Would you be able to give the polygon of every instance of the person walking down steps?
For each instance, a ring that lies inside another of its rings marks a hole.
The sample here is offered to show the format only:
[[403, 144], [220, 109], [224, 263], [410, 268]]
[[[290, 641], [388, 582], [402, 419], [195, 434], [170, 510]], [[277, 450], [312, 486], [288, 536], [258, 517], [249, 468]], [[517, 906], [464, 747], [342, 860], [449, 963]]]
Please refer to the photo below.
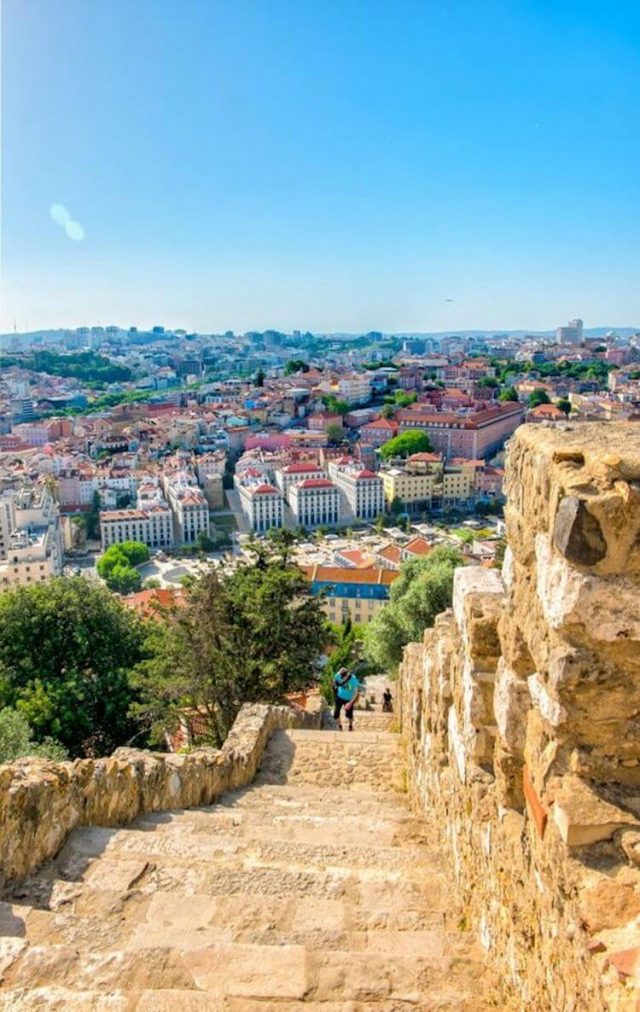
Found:
[[334, 677], [333, 687], [334, 697], [334, 718], [337, 722], [339, 731], [343, 730], [341, 719], [341, 713], [343, 706], [347, 718], [349, 731], [353, 731], [354, 707], [360, 692], [363, 687], [354, 673], [349, 672], [347, 668], [341, 667]]

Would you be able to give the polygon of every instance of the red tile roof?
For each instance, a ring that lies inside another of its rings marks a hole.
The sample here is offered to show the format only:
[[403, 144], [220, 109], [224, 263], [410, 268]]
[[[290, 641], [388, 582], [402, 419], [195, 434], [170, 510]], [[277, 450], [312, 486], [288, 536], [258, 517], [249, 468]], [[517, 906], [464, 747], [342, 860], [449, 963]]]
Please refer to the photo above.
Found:
[[252, 494], [256, 495], [261, 494], [279, 494], [277, 489], [271, 485], [266, 483], [264, 483], [252, 489]]
[[334, 484], [330, 480], [323, 478], [319, 478], [315, 479], [306, 479], [299, 483], [298, 487], [306, 489], [321, 488], [335, 488]]
[[418, 556], [426, 556], [431, 552], [432, 548], [426, 540], [418, 537], [413, 539], [405, 545], [403, 551]]
[[364, 569], [350, 569], [332, 566], [318, 566], [301, 567], [303, 573], [309, 581], [317, 581], [331, 583], [381, 584], [390, 585], [400, 575], [394, 571], [372, 567]]
[[286, 474], [313, 472], [315, 472], [322, 469], [317, 464], [304, 462], [302, 463], [296, 463], [288, 465], [283, 469]]
[[383, 558], [389, 562], [396, 564], [400, 564], [401, 560], [401, 551], [399, 547], [390, 543], [378, 552], [378, 556]]

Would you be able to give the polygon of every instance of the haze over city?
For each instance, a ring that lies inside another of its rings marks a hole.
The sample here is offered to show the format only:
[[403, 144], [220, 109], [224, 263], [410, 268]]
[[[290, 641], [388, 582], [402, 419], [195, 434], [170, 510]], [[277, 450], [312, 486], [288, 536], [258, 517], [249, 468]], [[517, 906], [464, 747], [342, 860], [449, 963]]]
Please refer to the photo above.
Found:
[[640, 321], [637, 163], [640, 152], [639, 11], [636, 4], [577, 3], [367, 3], [303, 3], [290, 1], [213, 3], [5, 0], [3, 12], [3, 331], [118, 323], [162, 324], [205, 332], [270, 328], [327, 332], [549, 329], [578, 313], [593, 324], [634, 327]]

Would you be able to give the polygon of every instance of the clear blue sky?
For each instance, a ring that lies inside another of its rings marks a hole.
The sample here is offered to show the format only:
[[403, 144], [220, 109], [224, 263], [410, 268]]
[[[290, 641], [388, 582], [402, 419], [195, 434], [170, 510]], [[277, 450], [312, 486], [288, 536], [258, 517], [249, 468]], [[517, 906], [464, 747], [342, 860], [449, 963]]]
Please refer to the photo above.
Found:
[[[427, 330], [465, 328], [548, 327], [580, 314], [588, 324], [640, 325], [640, 4], [635, 0], [415, 0], [3, 0], [3, 329], [89, 324], [173, 325], [206, 330], [264, 328], [328, 330]], [[49, 214], [52, 204], [62, 203], [85, 236], [74, 240]]]

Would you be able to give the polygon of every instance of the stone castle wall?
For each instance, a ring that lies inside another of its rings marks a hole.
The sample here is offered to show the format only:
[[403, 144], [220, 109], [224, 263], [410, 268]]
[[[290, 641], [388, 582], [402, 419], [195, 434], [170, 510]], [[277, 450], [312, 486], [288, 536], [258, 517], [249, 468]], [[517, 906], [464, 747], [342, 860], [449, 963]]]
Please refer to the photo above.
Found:
[[453, 608], [439, 617], [421, 643], [408, 646], [398, 678], [402, 727], [409, 747], [409, 785], [415, 804], [438, 812], [443, 846], [449, 851], [469, 920], [524, 1006], [536, 1010], [623, 1010], [640, 1008], [640, 889], [640, 432], [633, 424], [523, 425], [510, 442], [507, 467], [507, 550], [502, 572], [472, 567], [456, 571]]
[[306, 710], [247, 703], [241, 710], [221, 750], [202, 748], [186, 754], [168, 754], [121, 748], [108, 758], [60, 763], [30, 758], [0, 767], [0, 884], [23, 878], [57, 854], [72, 830], [79, 826], [123, 826], [142, 813], [207, 805], [226, 791], [246, 785], [253, 780], [269, 737], [277, 729], [318, 727], [321, 714], [321, 700], [310, 698]]

